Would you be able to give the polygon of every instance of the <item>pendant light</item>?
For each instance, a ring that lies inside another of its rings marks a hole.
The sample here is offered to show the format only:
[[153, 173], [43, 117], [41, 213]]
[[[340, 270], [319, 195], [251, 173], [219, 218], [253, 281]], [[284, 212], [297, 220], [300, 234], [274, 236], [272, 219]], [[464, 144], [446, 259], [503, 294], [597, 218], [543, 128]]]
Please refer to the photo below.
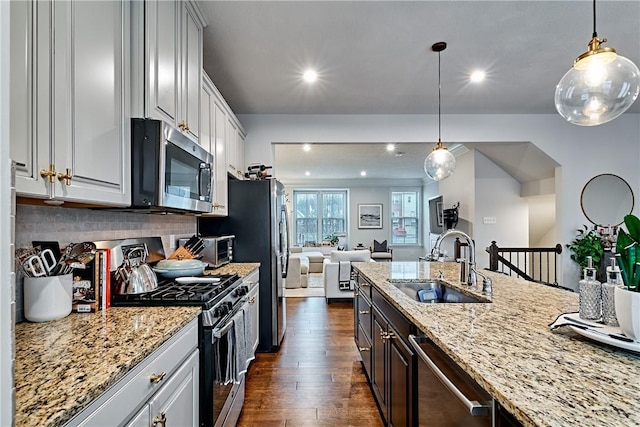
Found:
[[450, 176], [455, 169], [456, 163], [455, 156], [441, 143], [441, 77], [440, 54], [447, 46], [446, 42], [438, 42], [432, 45], [432, 50], [438, 53], [438, 141], [435, 147], [427, 157], [424, 162], [424, 170], [427, 176], [436, 181], [442, 180]]
[[594, 126], [608, 122], [618, 117], [628, 109], [636, 99], [640, 91], [640, 70], [632, 61], [616, 53], [615, 49], [601, 46], [608, 40], [598, 38], [596, 30], [596, 1], [593, 0], [593, 32], [592, 39], [588, 45], [588, 51], [579, 56], [575, 61], [573, 67], [565, 74], [556, 87], [555, 96], [555, 106], [560, 115], [571, 123], [582, 126]]

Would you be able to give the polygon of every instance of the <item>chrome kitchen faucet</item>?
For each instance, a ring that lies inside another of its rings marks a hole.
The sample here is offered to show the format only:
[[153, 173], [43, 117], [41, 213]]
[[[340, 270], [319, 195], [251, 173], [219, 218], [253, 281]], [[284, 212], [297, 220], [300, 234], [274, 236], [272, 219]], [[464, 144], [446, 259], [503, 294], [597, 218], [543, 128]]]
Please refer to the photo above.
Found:
[[[464, 238], [468, 244], [467, 259], [465, 262], [467, 266], [466, 271], [468, 271], [466, 282], [469, 286], [475, 286], [477, 282], [477, 273], [475, 267], [475, 244], [470, 236], [463, 232], [455, 229], [449, 229], [438, 236], [438, 237], [431, 252], [432, 256], [440, 253], [440, 247], [445, 238], [452, 236], [460, 236]], [[465, 271], [464, 266], [461, 266], [461, 271]], [[463, 281], [465, 277], [461, 277], [461, 281]]]
[[486, 294], [492, 294], [492, 279], [478, 272], [475, 263], [475, 244], [469, 235], [461, 231], [454, 229], [449, 229], [438, 236], [431, 253], [430, 259], [433, 260], [440, 252], [440, 247], [444, 239], [450, 236], [461, 236], [467, 241], [468, 247], [468, 255], [466, 260], [456, 260], [456, 262], [462, 262], [466, 263], [461, 266], [461, 276], [460, 281], [464, 281], [465, 271], [469, 271], [466, 278], [467, 285], [475, 287], [477, 283], [477, 275], [480, 275], [483, 279], [482, 292]]

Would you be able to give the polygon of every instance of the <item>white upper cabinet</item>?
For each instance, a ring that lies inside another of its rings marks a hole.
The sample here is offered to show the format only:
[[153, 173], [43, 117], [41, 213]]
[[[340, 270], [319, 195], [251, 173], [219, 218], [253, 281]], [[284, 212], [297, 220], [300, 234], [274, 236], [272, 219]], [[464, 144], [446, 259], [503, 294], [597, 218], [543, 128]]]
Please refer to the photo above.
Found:
[[202, 72], [202, 39], [205, 22], [200, 11], [193, 1], [175, 1], [149, 0], [144, 2], [132, 2], [133, 13], [134, 49], [133, 59], [134, 79], [134, 115], [148, 117], [163, 120], [179, 129], [196, 142], [200, 133], [200, 96]]
[[129, 176], [130, 106], [129, 89], [129, 30], [130, 26], [129, 3], [113, 1], [71, 2], [11, 2], [12, 21], [21, 25], [12, 25], [11, 42], [11, 156], [17, 163], [16, 187], [18, 195], [114, 206], [128, 205], [130, 201]]
[[201, 94], [202, 103], [201, 118], [201, 145], [208, 149], [215, 157], [214, 174], [213, 209], [211, 216], [228, 216], [228, 180], [230, 175], [238, 179], [244, 179], [244, 144], [245, 132], [237, 118], [231, 109], [207, 74], [203, 71]]
[[201, 120], [201, 145], [208, 149], [214, 156], [214, 178], [212, 202], [213, 208], [211, 215], [216, 216], [228, 216], [228, 211], [227, 205], [228, 195], [227, 160], [226, 138], [225, 129], [227, 113], [225, 112], [226, 104], [218, 91], [207, 75], [203, 72]]
[[182, 64], [182, 114], [183, 120], [187, 125], [186, 131], [195, 139], [198, 140], [200, 124], [200, 93], [202, 77], [203, 55], [203, 33], [204, 21], [199, 18], [199, 13], [191, 3], [181, 2], [182, 8], [182, 50], [184, 54]]
[[246, 170], [244, 163], [244, 145], [245, 135], [235, 116], [229, 116], [227, 122], [227, 145], [228, 149], [227, 160], [227, 167], [228, 173], [238, 179], [244, 179], [244, 174]]

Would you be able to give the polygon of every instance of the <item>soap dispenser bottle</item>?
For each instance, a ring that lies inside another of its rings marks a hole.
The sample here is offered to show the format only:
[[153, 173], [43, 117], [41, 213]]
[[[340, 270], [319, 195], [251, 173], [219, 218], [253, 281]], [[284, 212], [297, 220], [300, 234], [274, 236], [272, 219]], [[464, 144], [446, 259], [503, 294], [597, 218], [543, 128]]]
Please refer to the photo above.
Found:
[[584, 269], [584, 275], [583, 279], [579, 281], [579, 317], [583, 319], [595, 321], [601, 319], [602, 305], [602, 287], [600, 282], [596, 278], [596, 270], [592, 264], [592, 256], [587, 256], [587, 268]]
[[602, 320], [604, 324], [611, 326], [619, 326], [616, 315], [615, 308], [614, 292], [617, 285], [621, 284], [621, 273], [619, 268], [616, 264], [615, 258], [611, 258], [611, 265], [606, 268], [607, 282], [602, 284]]

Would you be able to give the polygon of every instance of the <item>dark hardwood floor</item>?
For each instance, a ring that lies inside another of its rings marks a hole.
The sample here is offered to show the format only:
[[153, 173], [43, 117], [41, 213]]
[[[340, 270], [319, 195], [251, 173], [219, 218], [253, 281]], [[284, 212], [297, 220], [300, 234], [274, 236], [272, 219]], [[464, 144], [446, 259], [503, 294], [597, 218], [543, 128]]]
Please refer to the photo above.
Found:
[[383, 424], [365, 377], [353, 336], [353, 307], [351, 303], [334, 303], [327, 305], [324, 298], [287, 298], [287, 328], [282, 345], [278, 353], [258, 353], [248, 375], [245, 402], [237, 427], [258, 426], [262, 427], [281, 426], [358, 426], [377, 427]]

